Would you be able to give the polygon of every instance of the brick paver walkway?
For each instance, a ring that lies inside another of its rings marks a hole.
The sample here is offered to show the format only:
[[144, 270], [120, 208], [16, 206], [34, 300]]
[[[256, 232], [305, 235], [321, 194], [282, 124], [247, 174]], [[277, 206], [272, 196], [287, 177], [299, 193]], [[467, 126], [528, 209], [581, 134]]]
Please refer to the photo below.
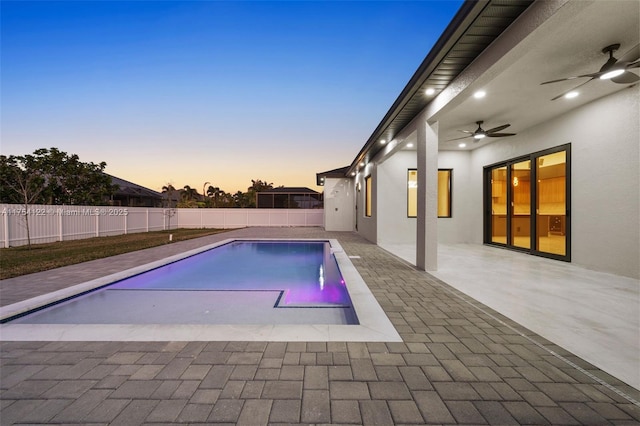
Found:
[[0, 294], [5, 304], [167, 256], [173, 253], [233, 236], [337, 238], [354, 263], [404, 340], [400, 343], [248, 342], [1, 342], [0, 424], [68, 424], [241, 424], [245, 425], [338, 423], [345, 424], [563, 424], [640, 424], [639, 392], [425, 273], [421, 272], [353, 233], [327, 233], [317, 229], [271, 229], [240, 230], [136, 253], [47, 272], [0, 282]]

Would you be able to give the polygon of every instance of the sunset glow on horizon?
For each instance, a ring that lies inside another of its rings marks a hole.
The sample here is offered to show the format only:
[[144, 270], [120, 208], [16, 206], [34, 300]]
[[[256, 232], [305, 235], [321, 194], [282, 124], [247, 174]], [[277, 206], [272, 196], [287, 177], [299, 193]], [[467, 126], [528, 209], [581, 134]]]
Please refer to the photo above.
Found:
[[177, 188], [189, 185], [201, 192], [205, 181], [227, 192], [246, 191], [254, 178], [278, 185], [323, 190], [315, 184], [315, 173], [348, 165], [358, 153], [461, 5], [462, 1], [297, 2], [129, 1], [35, 2], [1, 1], [1, 154], [25, 155], [39, 148], [56, 147], [87, 162], [107, 162], [107, 173], [158, 191], [169, 182]]

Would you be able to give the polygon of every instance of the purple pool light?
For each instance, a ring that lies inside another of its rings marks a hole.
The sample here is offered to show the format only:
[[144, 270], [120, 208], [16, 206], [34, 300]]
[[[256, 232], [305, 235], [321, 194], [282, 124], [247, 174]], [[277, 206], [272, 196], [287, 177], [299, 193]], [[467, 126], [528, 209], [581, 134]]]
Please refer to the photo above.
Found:
[[235, 241], [230, 243], [121, 281], [110, 286], [114, 290], [254, 290], [278, 290], [283, 292], [277, 307], [321, 307], [352, 306], [346, 286], [328, 242], [322, 241]]

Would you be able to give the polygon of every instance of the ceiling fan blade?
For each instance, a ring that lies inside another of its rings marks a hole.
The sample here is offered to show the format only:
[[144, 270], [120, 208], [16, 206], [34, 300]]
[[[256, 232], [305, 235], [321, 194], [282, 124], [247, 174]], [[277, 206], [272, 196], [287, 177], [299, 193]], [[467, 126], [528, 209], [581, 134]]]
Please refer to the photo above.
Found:
[[640, 80], [640, 76], [639, 78], [636, 74], [627, 71], [622, 74], [618, 76], [611, 78], [611, 82], [612, 81], [619, 84], [631, 84], [636, 82]]
[[541, 85], [543, 85], [553, 83], [581, 78], [591, 77], [592, 79], [598, 77], [603, 74], [605, 73], [603, 72], [595, 72], [597, 73], [593, 73], [576, 76], [561, 79], [553, 80], [541, 83]]
[[577, 76], [572, 76], [574, 77], [563, 78], [549, 81], [543, 82], [540, 84], [543, 85], [548, 84], [565, 81], [570, 80], [572, 80], [578, 78]]
[[487, 130], [486, 131], [487, 134], [490, 133], [498, 132], [505, 129], [510, 126], [510, 124], [506, 124]]
[[551, 99], [553, 101], [558, 99], [564, 96], [568, 93], [573, 91], [595, 79], [595, 77], [592, 77], [592, 78], [573, 88], [564, 92], [557, 96]]
[[471, 135], [467, 135], [469, 136], [466, 136], [458, 138], [450, 139], [446, 141], [455, 141], [468, 138], [473, 136]]
[[486, 137], [504, 137], [517, 135], [514, 133], [487, 133]]
[[640, 59], [626, 65], [626, 69], [633, 68], [635, 68], [640, 67]]
[[475, 132], [464, 130], [459, 130], [457, 131], [465, 133], [469, 135], [473, 135], [474, 133]]
[[627, 51], [619, 60], [619, 62], [625, 62], [630, 63], [637, 62], [640, 57], [640, 44], [637, 44], [637, 45]]

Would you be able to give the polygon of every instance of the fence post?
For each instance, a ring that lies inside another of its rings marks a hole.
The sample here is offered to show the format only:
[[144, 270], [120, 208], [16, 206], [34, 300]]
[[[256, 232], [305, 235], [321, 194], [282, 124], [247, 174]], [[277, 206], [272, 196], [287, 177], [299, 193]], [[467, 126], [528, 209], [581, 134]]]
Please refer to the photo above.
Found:
[[99, 237], [99, 221], [100, 215], [99, 217], [99, 212], [97, 212], [96, 217], [96, 237]]
[[63, 218], [62, 209], [58, 208], [57, 210], [58, 216], [59, 237], [59, 241], [62, 242], [64, 234], [63, 233]]
[[128, 233], [128, 221], [127, 219], [128, 215], [124, 215], [124, 234], [127, 235]]
[[146, 231], [148, 234], [149, 230], [149, 208], [147, 208], [146, 211]]
[[3, 217], [4, 235], [5, 236], [4, 247], [7, 248], [9, 247], [9, 216], [7, 208], [3, 213]]

